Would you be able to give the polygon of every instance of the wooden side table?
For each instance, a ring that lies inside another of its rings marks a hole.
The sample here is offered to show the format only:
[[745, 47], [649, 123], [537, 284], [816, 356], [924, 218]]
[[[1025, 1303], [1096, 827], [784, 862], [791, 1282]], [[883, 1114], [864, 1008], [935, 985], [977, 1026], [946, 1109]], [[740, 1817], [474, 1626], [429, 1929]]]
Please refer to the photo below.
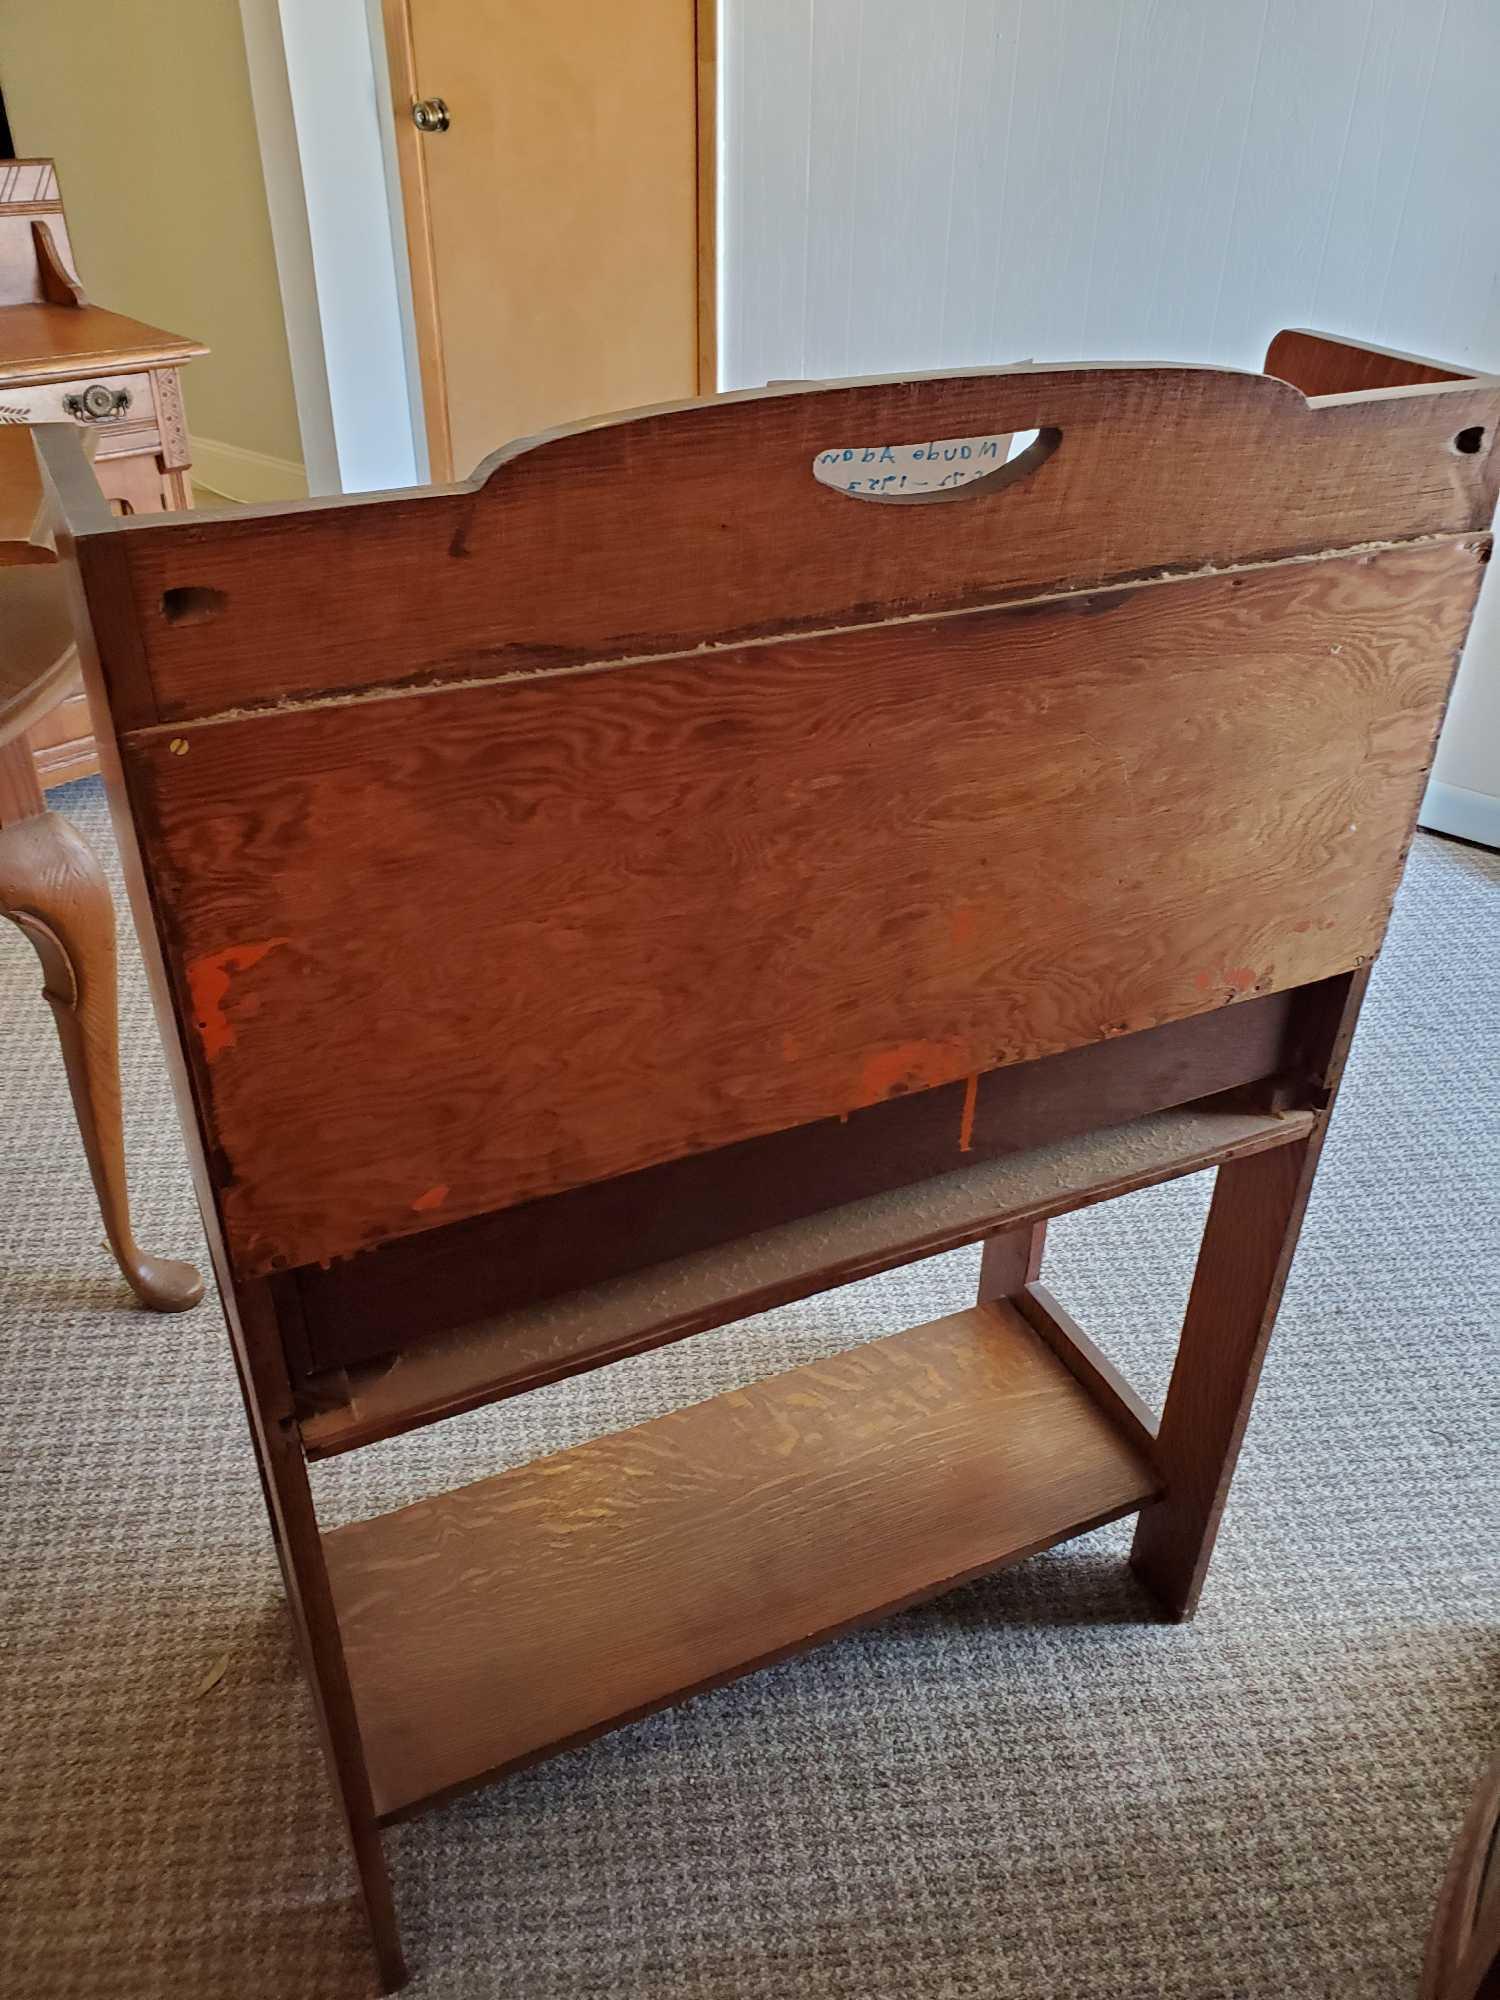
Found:
[[[118, 1055], [115, 913], [109, 884], [95, 855], [68, 819], [47, 810], [24, 739], [28, 727], [53, 704], [60, 689], [77, 684], [78, 662], [63, 570], [34, 528], [41, 496], [30, 436], [20, 430], [0, 431], [0, 915], [21, 930], [35, 950], [43, 968], [43, 995], [53, 1010], [77, 1120], [111, 1251], [140, 1303], [156, 1311], [188, 1310], [203, 1296], [202, 1278], [191, 1265], [143, 1251], [134, 1238], [128, 1206]], [[6, 1026], [0, 1021], [0, 1053]]]
[[[191, 507], [190, 456], [180, 379], [181, 364], [208, 351], [203, 344], [93, 306], [85, 298], [76, 274], [56, 172], [50, 160], [0, 162], [0, 424], [72, 423], [95, 434], [95, 470], [100, 486], [118, 514], [169, 511]], [[39, 782], [45, 788], [94, 772], [98, 767], [84, 694], [75, 684], [27, 735]]]

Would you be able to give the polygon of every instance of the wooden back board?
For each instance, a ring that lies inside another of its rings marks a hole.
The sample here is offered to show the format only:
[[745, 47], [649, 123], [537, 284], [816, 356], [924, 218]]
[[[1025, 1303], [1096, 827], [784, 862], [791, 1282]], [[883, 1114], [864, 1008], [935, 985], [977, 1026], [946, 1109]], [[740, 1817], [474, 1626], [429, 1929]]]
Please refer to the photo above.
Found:
[[[1489, 545], [1500, 382], [1463, 380], [1311, 401], [1285, 381], [1201, 367], [1020, 367], [970, 375], [786, 389], [654, 410], [513, 445], [456, 487], [157, 521], [113, 521], [64, 496], [118, 750], [115, 795], [155, 931], [231, 1281], [365, 1257], [379, 1246], [925, 1092], [949, 1092], [955, 1158], [968, 1148], [980, 1082], [993, 1073], [1330, 979], [1378, 951]], [[960, 489], [902, 500], [840, 493], [813, 477], [817, 453], [1036, 430], [1035, 447]]]

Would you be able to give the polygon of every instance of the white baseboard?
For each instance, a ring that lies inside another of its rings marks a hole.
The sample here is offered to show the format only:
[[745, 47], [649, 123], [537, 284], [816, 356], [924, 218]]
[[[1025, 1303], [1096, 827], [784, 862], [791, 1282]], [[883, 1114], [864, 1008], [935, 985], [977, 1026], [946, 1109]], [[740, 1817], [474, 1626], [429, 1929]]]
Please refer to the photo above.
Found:
[[1495, 848], [1500, 849], [1500, 797], [1432, 780], [1429, 784], [1419, 814], [1419, 822], [1424, 828]]
[[210, 492], [236, 502], [250, 504], [307, 498], [308, 486], [303, 464], [197, 436], [191, 438], [192, 478]]

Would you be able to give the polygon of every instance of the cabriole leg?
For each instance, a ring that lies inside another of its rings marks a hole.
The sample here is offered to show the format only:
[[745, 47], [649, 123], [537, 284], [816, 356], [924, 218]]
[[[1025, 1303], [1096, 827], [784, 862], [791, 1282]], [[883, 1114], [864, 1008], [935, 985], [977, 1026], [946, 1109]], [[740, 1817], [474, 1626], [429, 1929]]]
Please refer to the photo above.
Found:
[[147, 1254], [135, 1241], [129, 1217], [118, 1062], [115, 920], [111, 894], [99, 862], [76, 829], [60, 815], [44, 811], [0, 828], [0, 914], [18, 926], [34, 946], [43, 967], [43, 992], [53, 1010], [75, 1112], [110, 1247], [122, 1273], [142, 1303], [155, 1311], [174, 1312], [191, 1308], [203, 1297], [203, 1280], [190, 1264]]

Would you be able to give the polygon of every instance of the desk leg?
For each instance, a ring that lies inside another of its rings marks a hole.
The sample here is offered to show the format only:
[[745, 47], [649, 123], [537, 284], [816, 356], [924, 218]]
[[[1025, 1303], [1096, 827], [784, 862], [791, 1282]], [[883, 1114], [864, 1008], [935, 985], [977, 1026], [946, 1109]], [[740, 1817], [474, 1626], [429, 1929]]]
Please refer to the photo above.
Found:
[[1323, 1115], [1307, 1138], [1219, 1167], [1155, 1449], [1166, 1490], [1140, 1517], [1132, 1549], [1131, 1564], [1171, 1616], [1186, 1620], [1196, 1609], [1266, 1351], [1370, 974], [1368, 965], [1324, 982], [1320, 1001], [1293, 1064]]
[[1171, 1616], [1192, 1617], [1204, 1581], [1280, 1298], [1293, 1255], [1322, 1140], [1322, 1127], [1306, 1139], [1220, 1166], [1188, 1303], [1182, 1335], [1157, 1438], [1156, 1455], [1166, 1483], [1166, 1493], [1142, 1512], [1132, 1548], [1132, 1566]]
[[280, 1562], [295, 1636], [309, 1684], [323, 1747], [344, 1820], [384, 1994], [396, 1991], [407, 1980], [395, 1905], [309, 1479], [274, 1304], [264, 1280], [224, 1289], [227, 1316], [274, 1542]]
[[[75, 828], [58, 814], [42, 811], [0, 827], [0, 914], [21, 928], [42, 960], [44, 994], [53, 1010], [78, 1123], [111, 1250], [125, 1278], [143, 1304], [157, 1311], [183, 1311], [203, 1297], [203, 1280], [191, 1265], [147, 1254], [134, 1241], [128, 1209], [118, 1059], [115, 924], [112, 896], [99, 862]], [[23, 741], [0, 751], [8, 766], [17, 756], [31, 766]]]
[[1040, 1277], [1047, 1227], [1043, 1222], [990, 1236], [984, 1243], [977, 1303], [982, 1304], [1014, 1296]]

